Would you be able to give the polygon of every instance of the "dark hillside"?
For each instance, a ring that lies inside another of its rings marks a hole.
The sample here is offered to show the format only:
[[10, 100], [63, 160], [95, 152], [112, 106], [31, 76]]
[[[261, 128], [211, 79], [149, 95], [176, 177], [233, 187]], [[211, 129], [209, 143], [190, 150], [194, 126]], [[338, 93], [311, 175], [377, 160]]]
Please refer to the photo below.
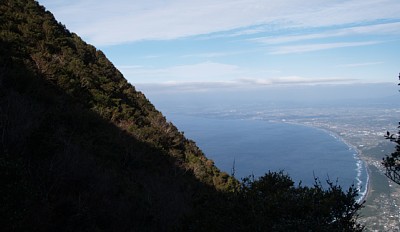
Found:
[[204, 155], [193, 142], [186, 139], [146, 98], [124, 79], [120, 72], [110, 63], [102, 52], [87, 44], [56, 21], [52, 14], [32, 0], [2, 0], [0, 4], [0, 123], [1, 226], [7, 230], [45, 230], [86, 231], [105, 230], [128, 231], [136, 230], [166, 230], [176, 224], [184, 213], [191, 210], [193, 202], [200, 196], [215, 189], [226, 190], [233, 179], [225, 173], [221, 173]]
[[[220, 181], [218, 170], [205, 157], [192, 141], [186, 140], [182, 134], [158, 112], [146, 98], [124, 79], [122, 75], [110, 62], [102, 52], [84, 42], [75, 34], [71, 33], [62, 25], [56, 22], [52, 15], [43, 8], [33, 1], [25, 0], [11, 1], [5, 0], [1, 9], [4, 15], [0, 20], [7, 23], [2, 24], [1, 40], [2, 44], [2, 54], [12, 60], [5, 60], [3, 69], [9, 69], [9, 64], [18, 60], [37, 76], [45, 80], [68, 95], [73, 102], [94, 112], [106, 120], [126, 131], [140, 141], [146, 142], [161, 149], [181, 161], [184, 168], [194, 170], [195, 175], [202, 181], [210, 185]], [[18, 85], [27, 85], [26, 81], [10, 78]], [[223, 189], [223, 185], [216, 184]], [[17, 12], [18, 8], [22, 12]], [[14, 72], [17, 77], [19, 74]]]

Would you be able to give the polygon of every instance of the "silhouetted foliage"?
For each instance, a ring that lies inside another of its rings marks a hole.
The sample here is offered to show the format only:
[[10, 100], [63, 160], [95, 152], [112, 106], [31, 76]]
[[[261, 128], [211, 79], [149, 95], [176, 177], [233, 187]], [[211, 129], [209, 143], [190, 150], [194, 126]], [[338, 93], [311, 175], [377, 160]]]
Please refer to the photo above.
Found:
[[33, 0], [1, 0], [0, 5], [0, 187], [0, 223], [2, 231], [174, 231], [178, 230], [201, 231], [250, 231], [319, 228], [346, 231], [357, 231], [360, 227], [354, 224], [359, 205], [354, 202], [357, 192], [352, 188], [345, 194], [339, 186], [331, 184], [329, 189], [325, 190], [318, 184], [314, 188], [294, 187], [290, 178], [282, 173], [270, 173], [258, 180], [246, 179], [241, 182], [216, 168], [212, 160], [207, 159], [194, 142], [185, 138], [144, 96], [128, 83], [102, 52], [87, 44], [55, 20], [52, 14]]
[[364, 227], [356, 222], [358, 215], [358, 211], [362, 208], [362, 204], [357, 202], [358, 190], [352, 185], [345, 193], [340, 186], [327, 180], [328, 188], [324, 189], [321, 184], [317, 179], [313, 187], [295, 186], [291, 178], [287, 175], [281, 172], [270, 172], [257, 179], [252, 176], [248, 178], [243, 179], [241, 185], [233, 192], [223, 194], [220, 198], [214, 198], [206, 204], [208, 210], [199, 210], [200, 215], [196, 214], [191, 218], [186, 226], [185, 230], [190, 231], [362, 231]]
[[[385, 138], [396, 144], [395, 151], [389, 155], [384, 158], [382, 163], [385, 167], [386, 171], [385, 175], [396, 183], [400, 185], [400, 136], [399, 138], [400, 130], [397, 135], [393, 134], [388, 131], [386, 132]], [[399, 124], [398, 128], [400, 128], [400, 121]], [[399, 81], [400, 79], [400, 72], [399, 74]]]

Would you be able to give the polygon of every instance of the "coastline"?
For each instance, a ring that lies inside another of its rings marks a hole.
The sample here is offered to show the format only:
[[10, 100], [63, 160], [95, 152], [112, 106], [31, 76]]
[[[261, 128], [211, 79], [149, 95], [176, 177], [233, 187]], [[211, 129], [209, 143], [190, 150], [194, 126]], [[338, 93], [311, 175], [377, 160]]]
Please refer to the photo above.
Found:
[[[332, 137], [333, 138], [346, 146], [347, 147], [343, 149], [348, 149], [350, 154], [347, 156], [353, 164], [353, 169], [350, 169], [350, 167], [346, 167], [346, 170], [353, 170], [354, 173], [351, 179], [348, 180], [348, 185], [342, 189], [347, 192], [347, 186], [354, 185], [358, 190], [358, 195], [356, 198], [357, 202], [360, 203], [367, 199], [371, 191], [370, 188], [372, 187], [370, 183], [370, 172], [368, 168], [367, 162], [363, 159], [363, 155], [361, 150], [334, 131], [327, 129], [329, 128], [320, 127], [310, 124], [306, 124], [290, 121], [269, 120], [265, 120], [260, 118], [238, 118], [232, 120], [258, 121], [262, 121], [275, 124], [280, 124], [295, 125], [303, 127], [307, 127], [321, 132]], [[221, 118], [214, 118], [217, 120], [221, 120]]]
[[357, 202], [360, 203], [365, 202], [368, 197], [372, 191], [370, 182], [371, 172], [368, 167], [368, 163], [366, 161], [363, 157], [363, 154], [361, 150], [357, 148], [357, 146], [344, 139], [344, 138], [335, 132], [326, 128], [319, 127], [307, 124], [299, 123], [298, 122], [282, 121], [281, 122], [277, 121], [277, 123], [282, 123], [291, 124], [299, 126], [303, 126], [312, 128], [323, 131], [338, 140], [342, 142], [352, 150], [357, 154], [354, 154], [354, 158], [356, 161], [357, 169], [360, 169], [358, 161], [359, 162], [363, 163], [360, 165], [365, 168], [366, 178], [365, 186], [364, 187], [364, 191], [361, 191], [362, 185], [361, 187], [362, 180], [360, 180], [360, 172], [363, 170], [357, 170], [357, 174], [356, 179], [358, 181], [358, 185], [356, 185], [357, 188], [359, 192], [359, 199], [357, 199]]

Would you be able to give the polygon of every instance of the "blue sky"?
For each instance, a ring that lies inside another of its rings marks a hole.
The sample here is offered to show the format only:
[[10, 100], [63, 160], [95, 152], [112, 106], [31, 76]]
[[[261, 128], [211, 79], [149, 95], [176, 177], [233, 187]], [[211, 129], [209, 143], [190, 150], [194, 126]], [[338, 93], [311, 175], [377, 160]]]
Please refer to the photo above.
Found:
[[172, 87], [183, 89], [235, 88], [257, 86], [308, 84], [319, 84], [395, 82], [400, 69], [400, 0], [310, 0], [306, 1], [294, 0], [141, 0], [84, 0], [39, 0], [58, 20], [89, 43], [104, 51], [107, 56], [133, 85], [144, 86]]

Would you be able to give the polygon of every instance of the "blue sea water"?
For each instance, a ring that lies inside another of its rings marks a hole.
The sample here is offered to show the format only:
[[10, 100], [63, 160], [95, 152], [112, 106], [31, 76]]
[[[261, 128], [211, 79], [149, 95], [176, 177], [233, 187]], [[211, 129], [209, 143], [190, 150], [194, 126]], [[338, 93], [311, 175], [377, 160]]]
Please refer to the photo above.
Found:
[[208, 158], [214, 160], [216, 166], [227, 173], [231, 173], [234, 166], [236, 178], [241, 178], [253, 174], [257, 177], [269, 171], [278, 171], [282, 170], [290, 175], [295, 182], [310, 186], [314, 184], [314, 177], [318, 177], [323, 182], [329, 178], [333, 183], [337, 181], [344, 189], [354, 184], [365, 194], [368, 176], [363, 162], [357, 158], [357, 150], [347, 144], [339, 138], [323, 130], [306, 126], [283, 123], [274, 123], [258, 120], [243, 119], [209, 118], [201, 116], [192, 116], [173, 114], [167, 116], [180, 130], [184, 132], [186, 137], [195, 141], [197, 145], [201, 148]]

